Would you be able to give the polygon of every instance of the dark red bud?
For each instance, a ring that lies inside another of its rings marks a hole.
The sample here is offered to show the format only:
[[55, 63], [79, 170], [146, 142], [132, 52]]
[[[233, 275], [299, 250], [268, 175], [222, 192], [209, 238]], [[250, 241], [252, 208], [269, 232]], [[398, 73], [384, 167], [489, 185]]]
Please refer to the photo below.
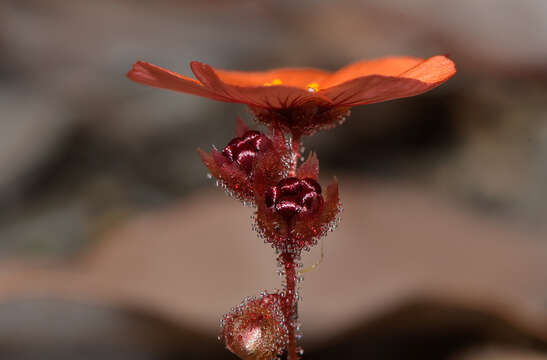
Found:
[[258, 152], [264, 151], [273, 147], [272, 142], [264, 135], [257, 131], [247, 131], [241, 137], [237, 137], [231, 140], [221, 153], [231, 161], [237, 163], [238, 165], [245, 173], [250, 174], [252, 171], [253, 164]]
[[282, 179], [277, 185], [271, 187], [265, 193], [265, 201], [267, 207], [272, 208], [283, 216], [288, 219], [298, 214], [312, 214], [318, 211], [323, 205], [323, 198], [321, 194], [321, 187], [314, 179], [308, 178], [300, 179], [293, 177]]

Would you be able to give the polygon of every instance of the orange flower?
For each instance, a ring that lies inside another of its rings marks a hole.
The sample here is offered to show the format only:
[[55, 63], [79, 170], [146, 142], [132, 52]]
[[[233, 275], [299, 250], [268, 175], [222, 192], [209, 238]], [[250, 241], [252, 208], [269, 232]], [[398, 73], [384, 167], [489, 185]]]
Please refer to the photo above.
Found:
[[190, 65], [196, 80], [146, 62], [138, 61], [127, 75], [131, 80], [151, 86], [188, 93], [221, 101], [247, 104], [261, 122], [271, 125], [277, 125], [297, 136], [311, 134], [318, 130], [335, 126], [343, 121], [350, 107], [418, 95], [437, 87], [455, 74], [455, 65], [448, 57], [439, 55], [426, 59], [407, 57], [391, 57], [354, 63], [334, 72], [310, 68], [284, 68], [258, 72], [227, 71], [213, 68], [209, 65], [194, 61]]

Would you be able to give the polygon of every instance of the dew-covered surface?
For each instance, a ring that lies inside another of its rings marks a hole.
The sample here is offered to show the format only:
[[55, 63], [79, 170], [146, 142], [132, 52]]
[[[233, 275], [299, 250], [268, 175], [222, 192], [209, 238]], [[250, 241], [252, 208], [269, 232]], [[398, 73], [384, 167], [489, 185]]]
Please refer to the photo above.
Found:
[[285, 316], [287, 303], [283, 300], [286, 296], [284, 291], [270, 293], [264, 291], [257, 297], [247, 297], [239, 304], [231, 309], [229, 313], [223, 315], [220, 321], [221, 334], [218, 338], [230, 351], [242, 358], [270, 359], [282, 356], [289, 340], [288, 336], [287, 321]]
[[[138, 86], [123, 77], [135, 60], [146, 60], [190, 76], [188, 62], [198, 59], [220, 68], [255, 70], [285, 66], [314, 66], [332, 70], [358, 59], [405, 54], [423, 57], [448, 52], [456, 62], [458, 74], [445, 85], [423, 96], [357, 108], [333, 120], [345, 124], [302, 139], [303, 158], [312, 151], [319, 153], [323, 189], [336, 176], [340, 184], [341, 217], [328, 226], [337, 230], [324, 237], [324, 259], [313, 271], [301, 273], [297, 294], [305, 359], [540, 359], [546, 357], [547, 251], [547, 121], [546, 4], [542, 1], [485, 0], [438, 3], [431, 0], [311, 1], [113, 1], [11, 0], [0, 2], [0, 325], [0, 359], [60, 359], [235, 359], [217, 340], [219, 317], [261, 288], [271, 292], [281, 287], [275, 251], [252, 231], [255, 207], [244, 207], [215, 188], [195, 150], [221, 147], [234, 137], [234, 121], [239, 114], [256, 130], [251, 111], [239, 106]], [[319, 261], [320, 243], [301, 254], [300, 271]], [[287, 169], [296, 159], [284, 158]]]

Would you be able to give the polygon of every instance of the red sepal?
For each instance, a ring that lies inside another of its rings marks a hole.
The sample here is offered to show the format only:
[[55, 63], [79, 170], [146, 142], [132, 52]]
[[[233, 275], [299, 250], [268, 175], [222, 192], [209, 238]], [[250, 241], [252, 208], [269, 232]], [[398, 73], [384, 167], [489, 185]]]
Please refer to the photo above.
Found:
[[317, 181], [319, 176], [319, 163], [316, 153], [311, 152], [305, 162], [303, 162], [297, 170], [296, 175], [299, 178], [311, 178]]
[[249, 132], [249, 128], [242, 118], [238, 116], [236, 120], [236, 129], [235, 134], [236, 132], [236, 137], [240, 137], [244, 135], [248, 130]]
[[322, 210], [316, 214], [312, 214], [302, 218], [295, 222], [294, 228], [292, 236], [293, 240], [297, 245], [297, 247], [306, 248], [315, 245], [320, 238], [326, 235], [329, 230], [333, 230], [337, 225], [337, 220], [340, 209], [340, 204], [337, 179], [335, 178], [333, 183], [328, 186], [324, 196], [325, 200]]
[[220, 181], [220, 183], [230, 194], [243, 201], [253, 201], [253, 184], [252, 179], [243, 171], [231, 162], [219, 151], [215, 149], [208, 153], [198, 148], [198, 152], [202, 160], [209, 170], [214, 178]]

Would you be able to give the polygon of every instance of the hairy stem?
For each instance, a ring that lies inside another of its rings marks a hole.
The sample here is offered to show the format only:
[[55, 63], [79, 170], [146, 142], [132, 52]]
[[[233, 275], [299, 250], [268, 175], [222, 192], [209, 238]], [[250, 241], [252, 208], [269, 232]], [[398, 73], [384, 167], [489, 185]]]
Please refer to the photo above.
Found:
[[[299, 359], [296, 335], [296, 328], [298, 320], [296, 293], [296, 280], [297, 273], [296, 269], [295, 254], [286, 250], [280, 254], [281, 261], [284, 268], [285, 276], [285, 313], [286, 325], [288, 330], [289, 342], [287, 352], [287, 360], [299, 360]], [[300, 135], [292, 133], [292, 147], [291, 147], [293, 162], [293, 166], [290, 172], [290, 176], [296, 176], [296, 172], [298, 167], [298, 163], [301, 155], [300, 148]], [[293, 226], [289, 225], [289, 229]], [[287, 242], [290, 242], [290, 237]]]
[[301, 156], [300, 147], [300, 135], [293, 135], [292, 138], [292, 148], [293, 162], [292, 166], [293, 166], [290, 172], [290, 176], [295, 176], [298, 165], [299, 160]]
[[295, 256], [293, 253], [283, 252], [280, 256], [282, 264], [284, 268], [285, 276], [285, 313], [286, 325], [288, 330], [289, 340], [287, 360], [299, 360], [296, 338], [297, 312], [296, 286], [297, 278]]

